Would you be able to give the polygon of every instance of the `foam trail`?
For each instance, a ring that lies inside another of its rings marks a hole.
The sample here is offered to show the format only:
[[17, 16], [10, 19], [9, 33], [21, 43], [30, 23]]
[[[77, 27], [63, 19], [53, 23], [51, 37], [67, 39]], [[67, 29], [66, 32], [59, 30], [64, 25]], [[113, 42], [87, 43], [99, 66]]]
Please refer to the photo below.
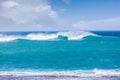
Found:
[[38, 71], [34, 70], [17, 70], [13, 71], [15, 70], [11, 71], [0, 71], [0, 75], [10, 75], [23, 76], [38, 75], [48, 76], [47, 75], [51, 76], [49, 75], [53, 76], [51, 75], [58, 76], [71, 76], [86, 77], [95, 77], [110, 76], [119, 76], [120, 78], [120, 70], [105, 70], [95, 69], [93, 70], [77, 70], [63, 71], [48, 71], [50, 70], [46, 71], [42, 71], [36, 70]]

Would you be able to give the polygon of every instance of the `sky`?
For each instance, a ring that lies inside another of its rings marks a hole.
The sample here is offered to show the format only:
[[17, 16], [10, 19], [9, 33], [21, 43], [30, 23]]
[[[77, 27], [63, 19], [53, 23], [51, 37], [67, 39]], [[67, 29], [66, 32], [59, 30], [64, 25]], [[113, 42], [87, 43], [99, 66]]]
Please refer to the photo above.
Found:
[[113, 30], [120, 30], [120, 0], [0, 0], [0, 31], [67, 31], [90, 31]]

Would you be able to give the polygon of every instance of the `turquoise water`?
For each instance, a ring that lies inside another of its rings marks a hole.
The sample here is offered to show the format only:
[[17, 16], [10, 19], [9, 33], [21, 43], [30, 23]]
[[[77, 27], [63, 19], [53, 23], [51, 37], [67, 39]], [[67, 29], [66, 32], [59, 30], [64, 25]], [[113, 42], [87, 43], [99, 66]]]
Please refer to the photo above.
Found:
[[1, 42], [0, 45], [0, 70], [4, 70], [19, 69], [40, 69], [38, 70], [44, 69], [49, 70], [47, 69], [60, 70], [68, 70], [95, 69], [95, 68], [100, 69], [119, 69], [120, 67], [120, 37], [94, 37], [90, 36], [92, 37], [86, 37], [81, 40], [61, 40], [57, 41], [53, 40], [52, 41], [48, 40], [44, 41], [45, 40], [40, 41], [32, 40], [17, 40], [10, 42]]
[[[22, 33], [10, 33], [12, 34], [5, 33], [0, 35], [0, 74], [1, 74], [5, 73], [14, 75], [19, 74], [26, 74], [26, 72], [32, 74], [30, 73], [37, 74], [33, 72], [39, 72], [39, 74], [59, 74], [70, 74], [79, 75], [83, 73], [83, 75], [86, 75], [91, 74], [95, 76], [101, 75], [108, 76], [116, 76], [114, 75], [120, 76], [120, 36], [108, 35], [99, 35], [94, 33], [88, 32], [75, 32], [45, 33], [24, 33], [20, 32]], [[104, 79], [107, 80], [114, 80], [114, 79], [106, 79], [110, 77], [108, 77]], [[115, 77], [115, 79], [116, 80], [119, 80], [119, 77]], [[103, 77], [102, 77], [98, 79], [103, 79]], [[89, 80], [93, 80], [92, 78]], [[84, 79], [87, 80], [88, 78]], [[110, 74], [105, 74], [108, 73]]]

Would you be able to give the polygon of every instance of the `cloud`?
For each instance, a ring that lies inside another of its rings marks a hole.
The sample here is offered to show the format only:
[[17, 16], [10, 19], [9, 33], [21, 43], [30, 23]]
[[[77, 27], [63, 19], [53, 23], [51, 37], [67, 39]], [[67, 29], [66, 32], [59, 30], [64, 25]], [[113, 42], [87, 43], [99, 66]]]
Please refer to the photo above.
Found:
[[39, 24], [44, 25], [45, 21], [48, 20], [48, 22], [54, 21], [56, 20], [58, 16], [57, 12], [53, 10], [51, 6], [47, 0], [28, 0], [30, 1], [26, 0], [4, 0], [0, 2], [0, 16], [1, 16], [16, 23], [17, 24], [23, 24], [39, 22]]
[[[82, 20], [77, 22], [73, 24], [72, 21], [73, 20], [67, 20], [62, 17], [64, 16], [60, 16], [57, 11], [53, 10], [53, 9], [50, 3], [49, 4], [49, 0], [0, 0], [0, 31], [4, 30], [4, 31], [8, 30], [13, 31], [19, 31], [36, 30], [117, 30], [119, 29], [120, 31], [120, 17], [116, 18], [104, 19], [98, 20], [86, 21]], [[62, 0], [66, 3], [68, 3], [72, 0]], [[63, 11], [64, 13], [64, 10], [60, 10]]]
[[7, 1], [3, 3], [2, 2], [2, 6], [6, 8], [11, 8], [19, 5], [17, 4], [19, 3], [17, 3], [13, 1]]
[[120, 30], [120, 17], [116, 18], [106, 19], [99, 20], [87, 21], [80, 21], [72, 25], [73, 30], [74, 29], [85, 30]]
[[62, 0], [67, 4], [69, 4], [71, 0]]

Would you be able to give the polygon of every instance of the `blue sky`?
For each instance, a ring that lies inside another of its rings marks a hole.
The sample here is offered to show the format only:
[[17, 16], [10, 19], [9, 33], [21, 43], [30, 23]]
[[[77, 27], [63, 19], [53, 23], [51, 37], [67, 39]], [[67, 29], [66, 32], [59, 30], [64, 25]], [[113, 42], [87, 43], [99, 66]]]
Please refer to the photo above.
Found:
[[120, 30], [120, 0], [28, 0], [0, 0], [0, 31], [53, 31], [74, 30]]

